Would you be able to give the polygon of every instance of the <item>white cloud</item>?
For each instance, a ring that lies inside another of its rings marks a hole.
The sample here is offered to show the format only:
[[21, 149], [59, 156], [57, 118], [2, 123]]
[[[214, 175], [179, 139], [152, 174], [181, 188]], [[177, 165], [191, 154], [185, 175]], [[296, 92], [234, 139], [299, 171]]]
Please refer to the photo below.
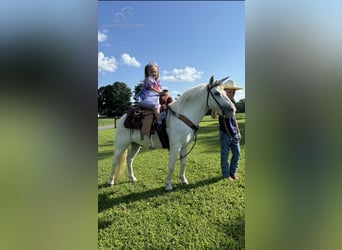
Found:
[[198, 79], [200, 79], [203, 74], [203, 72], [197, 71], [194, 67], [190, 67], [188, 66], [183, 69], [174, 69], [170, 72], [166, 71], [163, 71], [163, 75], [161, 78], [162, 80], [175, 82], [178, 81], [193, 82]]
[[104, 52], [99, 52], [98, 55], [98, 71], [116, 72], [117, 66], [116, 59], [113, 57], [105, 57], [103, 53]]
[[123, 63], [123, 64], [127, 64], [127, 65], [135, 67], [139, 67], [141, 66], [140, 62], [137, 61], [135, 57], [131, 57], [129, 54], [125, 53], [121, 55], [121, 59]]
[[174, 76], [168, 75], [170, 76], [162, 76], [161, 79], [165, 81], [169, 81], [173, 82], [177, 81], [176, 77]]
[[107, 35], [103, 33], [100, 31], [98, 31], [98, 42], [103, 42], [107, 40]]

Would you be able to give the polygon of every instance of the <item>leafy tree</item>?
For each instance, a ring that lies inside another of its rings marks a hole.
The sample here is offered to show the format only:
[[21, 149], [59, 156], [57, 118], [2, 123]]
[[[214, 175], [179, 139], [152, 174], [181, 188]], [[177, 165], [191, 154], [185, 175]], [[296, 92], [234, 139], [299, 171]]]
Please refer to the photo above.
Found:
[[107, 85], [103, 87], [100, 87], [98, 90], [98, 113], [101, 115], [108, 115], [112, 113], [113, 99], [114, 94], [113, 93], [113, 86], [111, 85]]
[[[142, 81], [135, 86], [133, 96], [134, 96], [141, 91], [143, 85], [143, 81]], [[137, 101], [134, 97], [133, 99], [137, 102]]]
[[235, 105], [237, 110], [237, 113], [245, 113], [245, 97], [244, 99], [240, 99]]
[[132, 95], [130, 88], [126, 84], [122, 82], [115, 82], [111, 85], [107, 85], [98, 89], [98, 111], [100, 115], [105, 115], [113, 117], [114, 116], [120, 116], [127, 111], [127, 110], [131, 105], [130, 99]]

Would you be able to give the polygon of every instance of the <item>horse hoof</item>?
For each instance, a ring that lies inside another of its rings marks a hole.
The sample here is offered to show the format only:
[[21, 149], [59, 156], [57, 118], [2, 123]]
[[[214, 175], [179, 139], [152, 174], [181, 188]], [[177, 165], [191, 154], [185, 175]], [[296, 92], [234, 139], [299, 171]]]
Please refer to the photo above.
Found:
[[137, 182], [138, 180], [134, 177], [129, 179], [131, 180], [129, 181], [133, 182]]
[[187, 179], [183, 178], [180, 177], [180, 180], [181, 184], [188, 185], [188, 183]]
[[173, 190], [173, 188], [171, 184], [170, 184], [166, 186], [165, 191], [167, 191], [168, 192]]

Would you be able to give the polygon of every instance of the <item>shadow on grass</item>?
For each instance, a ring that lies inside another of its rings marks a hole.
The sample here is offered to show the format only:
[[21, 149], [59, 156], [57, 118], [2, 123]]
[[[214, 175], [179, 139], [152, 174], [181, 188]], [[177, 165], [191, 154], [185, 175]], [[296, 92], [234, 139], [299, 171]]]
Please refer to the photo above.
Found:
[[[98, 195], [98, 214], [110, 208], [117, 206], [121, 204], [127, 204], [138, 201], [160, 196], [160, 195], [164, 195], [171, 192], [165, 191], [164, 185], [163, 187], [152, 189], [143, 192], [131, 193], [120, 197], [108, 198], [116, 191], [105, 192], [107, 193], [102, 193]], [[192, 184], [184, 185], [179, 183], [173, 185], [174, 190], [172, 192], [182, 191], [186, 191], [204, 186], [209, 185], [221, 180], [221, 177], [213, 177], [213, 178], [200, 181]], [[99, 219], [98, 224], [98, 229], [103, 229], [110, 226], [110, 222]], [[109, 186], [105, 183], [103, 183], [98, 185], [98, 189], [107, 188]], [[117, 184], [108, 188], [115, 188], [115, 186], [121, 184]]]
[[113, 150], [109, 151], [103, 152], [102, 153], [98, 153], [98, 160], [106, 159], [108, 158], [112, 158], [114, 154]]
[[98, 230], [104, 229], [108, 227], [111, 227], [109, 226], [113, 223], [112, 222], [107, 220], [99, 219], [98, 222]]

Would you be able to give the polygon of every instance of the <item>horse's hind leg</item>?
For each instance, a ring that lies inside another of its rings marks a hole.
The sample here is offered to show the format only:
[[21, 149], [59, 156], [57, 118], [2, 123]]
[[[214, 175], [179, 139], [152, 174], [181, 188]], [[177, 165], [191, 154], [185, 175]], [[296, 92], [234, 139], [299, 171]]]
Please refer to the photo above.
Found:
[[[186, 155], [188, 151], [188, 148], [186, 147], [182, 149], [180, 153], [181, 157], [180, 164], [180, 172], [179, 177], [182, 184], [188, 184], [188, 182], [185, 176], [185, 170], [186, 158], [185, 154]], [[182, 157], [183, 156], [185, 157]]]
[[134, 182], [137, 181], [136, 177], [134, 175], [133, 167], [133, 163], [134, 159], [139, 152], [141, 148], [139, 144], [132, 142], [131, 146], [131, 150], [129, 154], [127, 159], [128, 171], [128, 176], [130, 180]]
[[109, 179], [108, 183], [109, 185], [113, 185], [114, 183], [114, 176], [116, 168], [121, 166], [116, 166], [122, 164], [123, 164], [123, 160], [127, 160], [126, 159], [122, 159], [123, 154], [124, 154], [127, 149], [128, 145], [127, 147], [117, 147], [115, 150], [115, 151], [112, 162], [112, 168]]

